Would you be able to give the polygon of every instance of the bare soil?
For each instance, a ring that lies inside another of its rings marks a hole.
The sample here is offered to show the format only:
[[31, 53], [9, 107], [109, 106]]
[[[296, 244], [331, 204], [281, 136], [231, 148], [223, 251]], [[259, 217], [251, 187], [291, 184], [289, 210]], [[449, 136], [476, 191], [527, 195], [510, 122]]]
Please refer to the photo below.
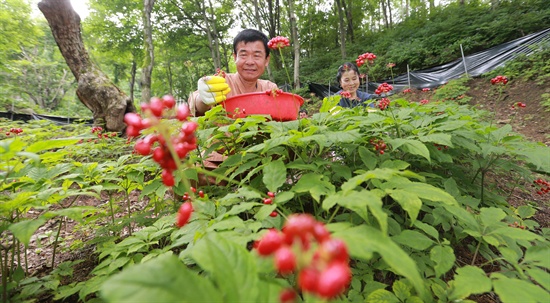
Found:
[[[503, 93], [499, 102], [495, 102], [495, 96], [491, 94], [490, 82], [485, 79], [473, 79], [468, 82], [469, 90], [466, 96], [473, 97], [470, 104], [480, 109], [495, 113], [496, 121], [502, 125], [511, 123], [513, 130], [521, 134], [530, 140], [550, 146], [550, 111], [546, 111], [541, 105], [542, 95], [550, 92], [550, 83], [543, 85], [510, 81]], [[89, 278], [89, 273], [97, 264], [97, 259], [93, 252], [93, 247], [83, 245], [81, 249], [74, 250], [70, 249], [71, 245], [88, 241], [93, 237], [93, 229], [77, 228], [78, 224], [72, 221], [66, 221], [59, 231], [62, 242], [56, 254], [53, 266], [68, 260], [85, 260], [76, 267], [73, 277], [70, 282], [83, 281]], [[538, 195], [532, 190], [532, 184], [525, 184], [521, 187], [510, 188], [509, 184], [514, 183], [510, 176], [492, 176], [493, 184], [509, 196], [508, 202], [515, 207], [529, 203], [536, 203], [539, 207], [539, 211], [533, 219], [542, 227], [550, 227], [550, 194], [545, 197]], [[43, 226], [33, 237], [29, 247], [27, 259], [29, 271], [36, 276], [41, 276], [51, 271], [52, 267], [53, 247], [51, 239], [58, 230], [59, 221], [52, 221]], [[99, 199], [91, 197], [79, 197], [74, 205], [105, 207], [109, 200], [108, 196], [103, 196]], [[134, 193], [130, 196], [133, 210], [143, 209], [146, 203], [139, 200], [139, 193]], [[412, 101], [418, 101], [429, 97], [430, 91], [406, 96]], [[486, 294], [472, 299], [478, 302], [499, 302], [492, 296]], [[521, 102], [526, 104], [526, 108], [521, 108], [513, 120], [513, 112], [511, 105]], [[457, 255], [462, 252], [464, 256], [457, 256], [458, 259], [471, 260], [469, 249], [457, 250]], [[126, 208], [126, 202], [119, 199], [118, 206], [121, 210]], [[51, 302], [51, 297], [39, 298], [39, 302]], [[126, 216], [125, 212], [119, 215]]]

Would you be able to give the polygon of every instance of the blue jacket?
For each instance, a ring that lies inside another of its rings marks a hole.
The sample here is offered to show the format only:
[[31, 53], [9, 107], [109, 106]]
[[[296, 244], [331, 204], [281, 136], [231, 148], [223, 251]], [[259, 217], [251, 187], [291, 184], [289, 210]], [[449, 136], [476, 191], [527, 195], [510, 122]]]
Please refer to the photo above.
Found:
[[[360, 100], [355, 100], [357, 99], [352, 100], [345, 98], [341, 98], [339, 102], [339, 106], [352, 108], [360, 105], [363, 106], [375, 107], [375, 102], [366, 103], [365, 101], [370, 100], [374, 100], [377, 96], [378, 95], [370, 94], [359, 90], [358, 89], [356, 93]], [[340, 95], [341, 90], [336, 93]]]

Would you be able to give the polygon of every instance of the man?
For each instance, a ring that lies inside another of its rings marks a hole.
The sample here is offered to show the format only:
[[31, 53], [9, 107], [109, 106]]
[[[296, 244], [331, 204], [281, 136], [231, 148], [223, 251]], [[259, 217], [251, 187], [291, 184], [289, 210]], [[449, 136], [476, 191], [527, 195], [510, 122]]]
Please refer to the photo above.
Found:
[[299, 118], [301, 119], [308, 118], [308, 113], [306, 109], [300, 109], [299, 112]]
[[276, 84], [267, 80], [259, 79], [263, 74], [270, 61], [270, 55], [268, 45], [268, 37], [260, 31], [253, 29], [245, 29], [238, 34], [234, 39], [233, 44], [233, 57], [237, 68], [237, 72], [233, 74], [226, 74], [225, 77], [215, 76], [205, 76], [198, 80], [198, 90], [191, 94], [188, 102], [191, 113], [195, 116], [201, 116], [214, 105], [227, 99], [227, 97], [248, 93], [266, 91], [278, 88]]

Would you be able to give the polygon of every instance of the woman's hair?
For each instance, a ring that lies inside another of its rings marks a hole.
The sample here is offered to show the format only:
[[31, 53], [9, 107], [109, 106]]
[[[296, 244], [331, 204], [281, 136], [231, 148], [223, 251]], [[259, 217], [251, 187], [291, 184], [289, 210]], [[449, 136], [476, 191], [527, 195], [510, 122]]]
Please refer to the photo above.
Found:
[[266, 53], [266, 58], [269, 56], [270, 52], [268, 45], [269, 40], [267, 36], [263, 33], [255, 29], [244, 29], [236, 35], [233, 41], [233, 51], [236, 55], [237, 51], [237, 44], [241, 42], [245, 42], [246, 43], [260, 41], [264, 44], [264, 46]]
[[345, 62], [347, 63], [342, 64], [338, 69], [336, 77], [337, 83], [340, 84], [340, 81], [343, 73], [348, 71], [351, 70], [356, 71], [354, 72], [358, 75], [360, 74], [359, 71], [358, 67], [354, 64], [350, 62]]

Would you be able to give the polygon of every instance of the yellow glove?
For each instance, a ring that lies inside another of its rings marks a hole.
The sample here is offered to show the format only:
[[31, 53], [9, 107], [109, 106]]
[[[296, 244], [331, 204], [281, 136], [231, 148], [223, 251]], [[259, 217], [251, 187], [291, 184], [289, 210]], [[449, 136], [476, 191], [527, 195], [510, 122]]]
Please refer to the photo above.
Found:
[[203, 103], [207, 105], [212, 105], [223, 101], [227, 99], [226, 95], [230, 92], [229, 85], [226, 83], [225, 78], [218, 76], [206, 76], [199, 79], [198, 84], [198, 89], [199, 95]]

